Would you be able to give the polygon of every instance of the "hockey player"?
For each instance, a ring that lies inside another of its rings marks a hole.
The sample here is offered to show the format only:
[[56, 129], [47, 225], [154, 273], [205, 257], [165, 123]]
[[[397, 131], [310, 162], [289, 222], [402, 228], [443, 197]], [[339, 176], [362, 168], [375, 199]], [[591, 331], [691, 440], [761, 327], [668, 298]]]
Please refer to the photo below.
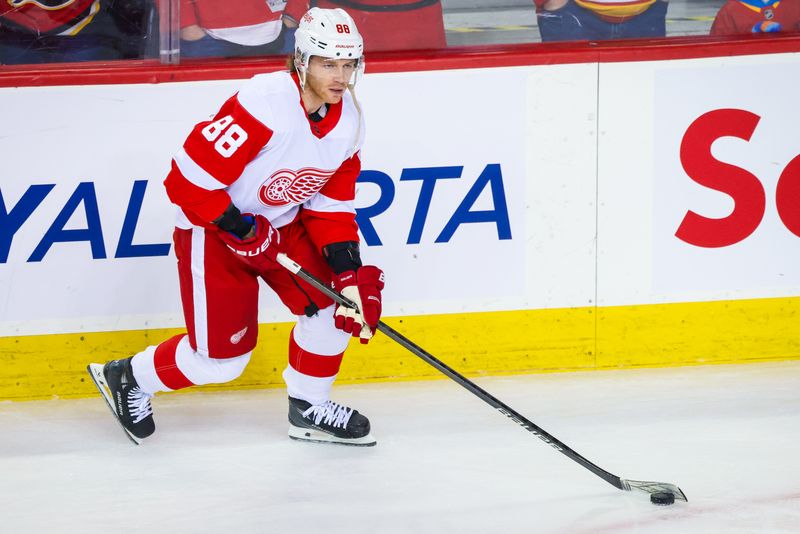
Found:
[[[366, 446], [374, 445], [367, 416], [330, 400], [330, 392], [351, 334], [368, 343], [381, 315], [383, 274], [378, 267], [361, 264], [354, 207], [355, 183], [360, 170], [360, 148], [364, 138], [363, 116], [352, 90], [364, 68], [362, 39], [351, 17], [344, 10], [312, 8], [301, 19], [289, 71], [258, 75], [244, 84], [210, 120], [197, 124], [174, 159], [164, 185], [171, 200], [180, 207], [174, 238], [187, 334], [181, 334], [126, 359], [88, 365], [91, 376], [129, 436], [137, 442], [155, 431], [150, 399], [156, 392], [231, 381], [242, 373], [256, 344], [258, 277], [263, 279], [298, 319], [289, 339], [288, 364], [283, 373], [289, 396], [289, 436], [296, 439]], [[360, 312], [336, 306], [331, 300], [278, 265], [274, 260], [281, 251], [358, 304]]]

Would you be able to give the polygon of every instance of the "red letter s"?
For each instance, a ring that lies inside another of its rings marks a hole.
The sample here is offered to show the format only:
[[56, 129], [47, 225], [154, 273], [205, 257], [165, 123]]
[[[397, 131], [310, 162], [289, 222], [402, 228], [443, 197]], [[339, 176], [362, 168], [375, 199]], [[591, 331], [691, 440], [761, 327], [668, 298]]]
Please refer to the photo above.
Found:
[[729, 216], [718, 219], [705, 217], [690, 210], [686, 213], [675, 235], [680, 239], [695, 246], [708, 248], [725, 247], [739, 242], [754, 232], [763, 218], [766, 200], [764, 188], [756, 176], [736, 166], [716, 160], [711, 153], [711, 144], [721, 137], [732, 136], [749, 141], [760, 119], [758, 115], [740, 109], [720, 109], [708, 112], [697, 118], [687, 129], [681, 142], [680, 155], [682, 166], [691, 179], [701, 185], [729, 195], [734, 199], [734, 208]]

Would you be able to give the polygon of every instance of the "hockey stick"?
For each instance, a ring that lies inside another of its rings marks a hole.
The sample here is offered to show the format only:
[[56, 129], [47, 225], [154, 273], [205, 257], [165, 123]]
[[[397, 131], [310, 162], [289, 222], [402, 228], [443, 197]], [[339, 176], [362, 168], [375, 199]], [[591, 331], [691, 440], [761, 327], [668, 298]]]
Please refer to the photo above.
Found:
[[[617, 488], [626, 491], [637, 490], [648, 494], [669, 493], [677, 499], [688, 501], [684, 493], [678, 486], [668, 483], [623, 479], [605, 470], [586, 459], [556, 438], [495, 397], [430, 354], [381, 321], [378, 322], [377, 329], [463, 387], [558, 451]], [[317, 289], [340, 305], [356, 309], [356, 304], [330, 288], [283, 253], [278, 253], [277, 260], [279, 264]]]

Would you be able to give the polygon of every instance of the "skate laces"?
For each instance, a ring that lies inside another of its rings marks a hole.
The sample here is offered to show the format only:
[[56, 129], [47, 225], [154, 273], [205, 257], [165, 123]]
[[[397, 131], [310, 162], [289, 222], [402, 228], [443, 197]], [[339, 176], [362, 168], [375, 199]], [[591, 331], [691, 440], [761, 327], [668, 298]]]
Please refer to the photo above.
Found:
[[144, 392], [138, 387], [133, 387], [128, 394], [128, 406], [130, 413], [133, 418], [133, 423], [138, 423], [153, 413], [152, 407], [150, 401], [151, 395]]
[[314, 417], [314, 425], [318, 425], [322, 422], [335, 428], [340, 427], [345, 428], [349, 421], [354, 410], [329, 400], [321, 405], [315, 405], [310, 407], [303, 412], [303, 417]]

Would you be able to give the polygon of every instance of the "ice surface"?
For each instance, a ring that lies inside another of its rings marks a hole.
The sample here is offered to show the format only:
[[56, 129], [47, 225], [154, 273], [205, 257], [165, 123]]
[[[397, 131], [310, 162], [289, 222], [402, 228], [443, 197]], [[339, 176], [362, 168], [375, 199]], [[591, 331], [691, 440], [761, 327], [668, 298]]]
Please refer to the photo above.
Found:
[[690, 501], [660, 508], [651, 504], [646, 494], [622, 492], [566, 458], [451, 381], [336, 386], [334, 399], [354, 406], [370, 416], [378, 445], [372, 449], [295, 442], [286, 437], [286, 396], [281, 390], [163, 395], [154, 399], [157, 433], [138, 448], [127, 440], [100, 398], [0, 404], [0, 532], [115, 532], [422, 533], [467, 532], [574, 533], [635, 532], [658, 533], [798, 533], [800, 522], [800, 361], [741, 365], [574, 373], [475, 379], [477, 383], [601, 467], [624, 478], [677, 483]]

